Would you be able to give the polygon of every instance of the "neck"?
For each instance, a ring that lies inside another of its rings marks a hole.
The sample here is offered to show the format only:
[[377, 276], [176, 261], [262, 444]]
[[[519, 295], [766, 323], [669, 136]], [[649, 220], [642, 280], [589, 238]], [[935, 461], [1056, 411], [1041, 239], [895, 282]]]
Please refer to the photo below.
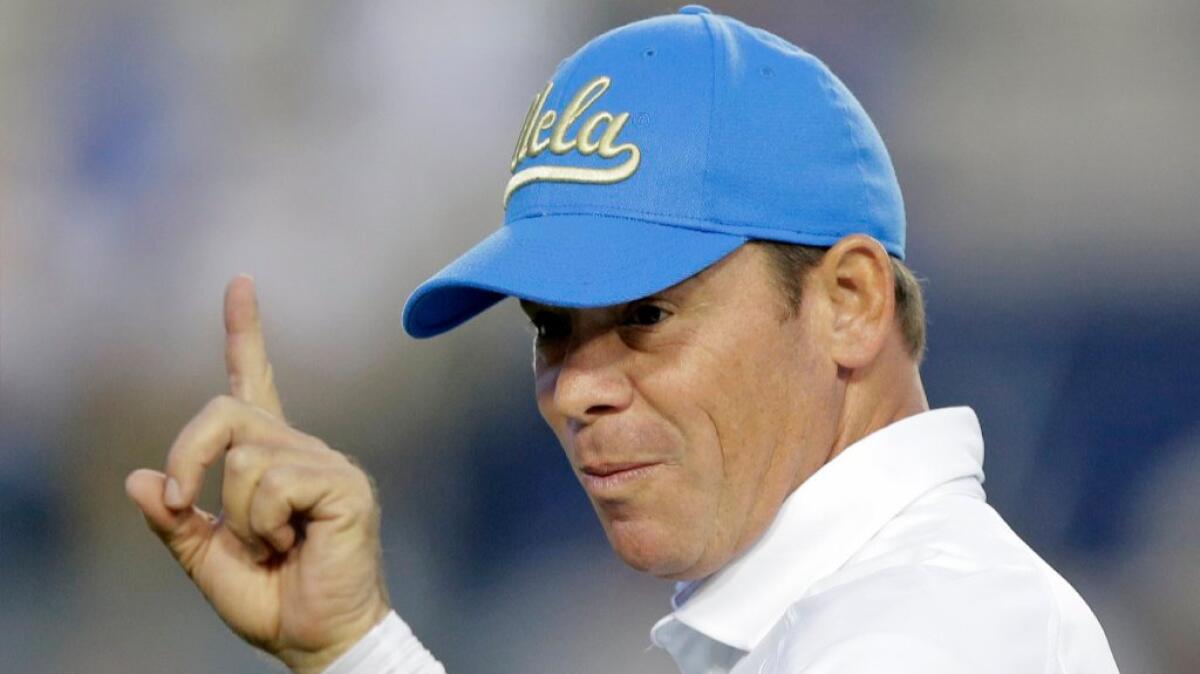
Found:
[[845, 394], [836, 434], [828, 460], [832, 460], [848, 446], [862, 438], [901, 419], [927, 411], [929, 407], [917, 365], [910, 357], [901, 357], [893, 359], [879, 359], [869, 367], [847, 373], [844, 380]]

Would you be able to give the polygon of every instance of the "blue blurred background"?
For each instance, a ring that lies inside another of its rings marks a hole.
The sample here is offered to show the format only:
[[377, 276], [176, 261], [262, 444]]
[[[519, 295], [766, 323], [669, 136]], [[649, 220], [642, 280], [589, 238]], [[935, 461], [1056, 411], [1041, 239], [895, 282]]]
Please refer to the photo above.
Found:
[[[419, 635], [453, 672], [670, 672], [670, 658], [649, 648], [648, 628], [668, 609], [669, 584], [633, 573], [617, 561], [532, 402], [528, 332], [511, 300], [443, 339], [419, 343], [401, 334], [400, 306], [417, 283], [498, 225], [509, 156], [529, 101], [560, 60], [595, 33], [676, 7], [668, 3], [555, 1], [162, 3], [139, 0], [0, 2], [0, 670], [7, 672], [269, 672], [277, 667], [231, 636], [148, 531], [122, 491], [123, 477], [136, 466], [159, 466], [175, 433], [210, 397], [224, 391], [221, 300], [224, 283], [240, 270], [256, 275], [277, 378], [292, 422], [361, 460], [376, 476], [384, 502], [386, 560], [394, 602]], [[1200, 39], [1200, 4], [1192, 0], [997, 2], [763, 2], [713, 3], [713, 8], [771, 30], [822, 57], [862, 100], [891, 149], [909, 209], [909, 262], [927, 281], [931, 338], [924, 373], [931, 405], [973, 405], [985, 429], [989, 499], [1017, 530], [1079, 589], [1102, 619], [1123, 672], [1200, 672], [1200, 356]]]

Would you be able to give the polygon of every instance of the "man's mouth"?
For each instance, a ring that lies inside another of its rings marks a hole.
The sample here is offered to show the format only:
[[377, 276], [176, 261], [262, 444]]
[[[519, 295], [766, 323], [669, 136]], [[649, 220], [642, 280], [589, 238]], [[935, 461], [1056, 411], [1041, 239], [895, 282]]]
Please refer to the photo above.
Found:
[[581, 480], [588, 491], [595, 495], [605, 495], [615, 492], [652, 474], [662, 464], [655, 462], [606, 462], [581, 466]]

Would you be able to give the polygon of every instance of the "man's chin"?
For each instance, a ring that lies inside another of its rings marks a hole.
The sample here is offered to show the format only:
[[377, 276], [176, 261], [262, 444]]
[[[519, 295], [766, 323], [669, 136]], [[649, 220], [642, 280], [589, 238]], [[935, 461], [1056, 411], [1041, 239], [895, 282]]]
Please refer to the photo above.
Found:
[[684, 540], [658, 522], [640, 520], [617, 520], [606, 522], [604, 528], [610, 544], [617, 555], [628, 565], [638, 571], [669, 580], [689, 580], [689, 571], [699, 562], [701, 547], [692, 541]]

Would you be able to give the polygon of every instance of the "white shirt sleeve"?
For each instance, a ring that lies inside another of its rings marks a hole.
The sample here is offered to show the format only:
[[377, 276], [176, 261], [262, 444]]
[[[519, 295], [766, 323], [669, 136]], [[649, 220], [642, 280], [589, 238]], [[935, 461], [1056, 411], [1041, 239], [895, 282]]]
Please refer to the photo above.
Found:
[[419, 641], [408, 626], [395, 611], [390, 611], [388, 615], [349, 650], [344, 653], [325, 670], [322, 674], [445, 674], [445, 668]]

